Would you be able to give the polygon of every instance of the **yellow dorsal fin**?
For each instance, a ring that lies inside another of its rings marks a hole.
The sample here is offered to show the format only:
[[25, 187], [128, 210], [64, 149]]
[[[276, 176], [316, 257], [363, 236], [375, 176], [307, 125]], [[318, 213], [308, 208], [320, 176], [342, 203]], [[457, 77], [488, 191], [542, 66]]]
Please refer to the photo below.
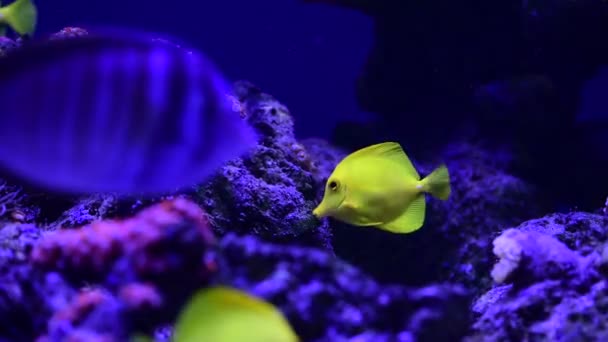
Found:
[[173, 341], [180, 342], [200, 341], [229, 342], [237, 341], [260, 342], [274, 341], [299, 342], [298, 337], [281, 311], [272, 304], [238, 289], [222, 286], [218, 286], [200, 290], [192, 297], [180, 314], [175, 324]]
[[378, 226], [378, 228], [395, 233], [411, 233], [421, 228], [424, 223], [425, 217], [425, 208], [426, 210], [425, 195], [421, 192], [402, 214], [394, 220], [392, 221]]
[[356, 151], [344, 158], [343, 163], [367, 156], [374, 156], [378, 157], [380, 156], [388, 158], [402, 165], [406, 170], [406, 174], [413, 176], [416, 180], [420, 180], [420, 176], [407, 156], [399, 143], [393, 142], [385, 142], [366, 147]]

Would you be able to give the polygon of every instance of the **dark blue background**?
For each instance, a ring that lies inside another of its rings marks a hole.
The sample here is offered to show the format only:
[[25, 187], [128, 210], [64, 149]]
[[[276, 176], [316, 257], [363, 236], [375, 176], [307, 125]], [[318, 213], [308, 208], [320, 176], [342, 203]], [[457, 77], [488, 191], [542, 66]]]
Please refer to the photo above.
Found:
[[56, 0], [50, 1], [34, 0], [39, 8], [38, 34], [54, 32], [66, 26], [96, 27], [111, 26], [127, 26], [170, 35], [206, 52], [224, 71], [233, 80], [244, 79], [249, 80], [277, 98], [290, 108], [296, 120], [296, 132], [299, 137], [314, 136], [328, 136], [335, 123], [341, 119], [362, 118], [365, 114], [358, 111], [354, 94], [354, 82], [363, 65], [371, 43], [373, 29], [371, 19], [357, 12], [323, 5], [302, 3], [298, 0], [192, 0], [188, 1], [128, 0], [95, 1], [91, 0]]

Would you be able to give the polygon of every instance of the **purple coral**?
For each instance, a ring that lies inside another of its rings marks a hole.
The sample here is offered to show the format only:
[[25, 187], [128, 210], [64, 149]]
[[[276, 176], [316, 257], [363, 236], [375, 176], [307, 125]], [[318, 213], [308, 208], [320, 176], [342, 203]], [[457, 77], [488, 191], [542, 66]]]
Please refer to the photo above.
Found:
[[20, 189], [14, 186], [10, 185], [4, 181], [0, 180], [0, 218], [7, 214], [11, 212], [18, 204], [21, 198]]
[[[126, 263], [136, 279], [165, 275], [169, 272], [180, 272], [193, 261], [200, 260], [205, 247], [214, 243], [214, 239], [208, 228], [204, 213], [195, 205], [180, 198], [172, 201], [167, 201], [145, 209], [132, 218], [125, 220], [96, 221], [89, 225], [76, 230], [66, 230], [49, 233], [32, 251], [32, 261], [37, 266], [58, 271], [64, 274], [77, 274], [79, 279], [102, 280], [109, 275], [117, 264]], [[181, 261], [169, 256], [177, 251], [176, 247], [180, 247]]]
[[325, 190], [324, 189], [325, 182], [339, 162], [347, 155], [346, 151], [333, 146], [323, 139], [315, 138], [310, 138], [302, 141], [302, 143], [313, 159], [313, 173], [321, 191]]
[[[528, 340], [533, 339], [559, 341], [603, 340], [608, 334], [605, 327], [608, 322], [607, 310], [608, 292], [604, 276], [606, 272], [605, 244], [597, 241], [605, 241], [608, 228], [608, 219], [598, 215], [582, 213], [548, 215], [544, 218], [528, 221], [515, 228], [504, 231], [494, 242], [494, 252], [500, 258], [492, 273], [495, 280], [506, 285], [498, 285], [480, 297], [472, 308], [478, 317], [473, 327], [473, 334], [466, 340], [471, 341], [500, 340]], [[592, 236], [604, 235], [600, 239]]]
[[468, 316], [458, 313], [468, 307], [470, 296], [460, 285], [433, 285], [419, 289], [408, 289], [397, 286], [382, 286], [370, 277], [330, 254], [313, 248], [291, 247], [270, 244], [253, 237], [239, 237], [228, 234], [221, 243], [227, 266], [231, 271], [233, 285], [246, 289], [278, 305], [285, 313], [299, 335], [305, 341], [396, 341], [402, 336], [410, 336], [413, 340], [426, 341], [458, 340], [465, 334], [468, 326]]
[[74, 27], [66, 27], [59, 31], [60, 32], [55, 33], [48, 38], [52, 40], [57, 39], [62, 39], [79, 37], [83, 36], [88, 35], [88, 31], [82, 28]]
[[317, 190], [315, 179], [312, 172], [313, 166], [307, 151], [294, 137], [293, 119], [287, 108], [271, 96], [262, 92], [250, 83], [238, 81], [235, 87], [235, 98], [245, 117], [260, 133], [260, 144], [250, 156], [230, 162], [220, 170], [215, 178], [198, 189], [199, 202], [208, 213], [215, 231], [221, 235], [229, 231], [245, 234], [253, 234], [277, 241], [291, 241], [329, 248], [328, 234], [323, 225], [311, 214], [316, 204]]
[[[108, 300], [116, 307], [113, 315], [121, 317], [129, 313], [128, 322], [122, 322], [118, 331], [107, 330], [106, 333], [122, 334], [132, 332], [136, 329], [150, 330], [160, 324], [169, 322], [194, 290], [205, 284], [216, 270], [216, 264], [206, 255], [214, 248], [215, 240], [208, 226], [204, 212], [192, 202], [181, 197], [154, 205], [143, 210], [133, 217], [125, 220], [98, 221], [75, 230], [65, 230], [48, 233], [41, 242], [36, 245], [31, 254], [31, 261], [38, 269], [59, 273], [75, 284], [86, 282], [101, 284], [107, 289], [103, 297], [104, 304]], [[104, 318], [92, 309], [79, 319], [95, 327]], [[50, 329], [65, 323], [61, 314], [55, 313], [49, 324], [49, 334], [61, 334], [61, 330]], [[78, 296], [65, 310], [75, 310], [80, 306]], [[77, 331], [90, 330], [90, 326], [81, 326]], [[109, 310], [107, 305], [103, 304], [98, 309]], [[89, 298], [90, 294], [80, 293], [80, 297]], [[64, 337], [72, 335], [73, 331], [68, 331]]]
[[15, 41], [7, 37], [0, 37], [0, 57], [1, 57], [12, 51], [17, 48], [18, 48], [19, 44]]
[[583, 258], [558, 240], [549, 235], [535, 231], [523, 231], [516, 229], [508, 229], [495, 239], [493, 252], [499, 259], [492, 270], [491, 274], [495, 282], [499, 283], [508, 282], [513, 282], [519, 286], [524, 286], [545, 280], [554, 279], [575, 279], [579, 282], [588, 283], [588, 278], [597, 277], [597, 273], [588, 265], [595, 260]]
[[38, 209], [32, 206], [28, 197], [22, 190], [20, 187], [10, 184], [0, 178], [0, 220], [6, 220], [14, 222], [30, 222], [34, 220], [39, 213]]

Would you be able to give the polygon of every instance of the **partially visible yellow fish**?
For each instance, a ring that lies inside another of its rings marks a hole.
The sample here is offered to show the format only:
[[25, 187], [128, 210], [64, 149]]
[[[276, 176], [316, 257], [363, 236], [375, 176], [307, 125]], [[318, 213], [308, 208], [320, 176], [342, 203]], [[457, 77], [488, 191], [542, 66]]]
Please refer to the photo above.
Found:
[[442, 200], [447, 200], [451, 192], [449, 174], [445, 165], [441, 165], [425, 178], [421, 180], [420, 176], [399, 144], [394, 142], [385, 142], [361, 149], [345, 157], [336, 167], [327, 181], [323, 200], [312, 213], [319, 218], [330, 216], [341, 221], [358, 226], [372, 226], [395, 233], [410, 233], [420, 228], [425, 221], [425, 192]]
[[212, 287], [197, 292], [179, 316], [175, 326], [172, 341], [179, 342], [297, 342], [299, 339], [281, 312], [271, 304], [256, 298], [236, 289], [225, 287]]
[[[6, 6], [0, 8], [0, 25], [7, 25], [20, 35], [33, 35], [37, 25], [37, 9], [31, 0], [17, 0]], [[4, 35], [3, 31], [1, 35]]]

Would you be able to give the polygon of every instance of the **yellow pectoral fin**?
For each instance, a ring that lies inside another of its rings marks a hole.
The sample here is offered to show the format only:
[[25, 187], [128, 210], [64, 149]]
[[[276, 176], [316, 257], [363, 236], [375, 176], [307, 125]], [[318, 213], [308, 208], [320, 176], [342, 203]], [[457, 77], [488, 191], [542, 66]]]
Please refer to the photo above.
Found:
[[342, 203], [340, 207], [346, 222], [353, 225], [362, 226], [377, 226], [383, 222], [368, 218], [362, 211], [360, 206], [351, 201], [346, 200]]
[[423, 193], [420, 193], [408, 207], [402, 215], [390, 222], [379, 225], [378, 228], [395, 233], [410, 233], [415, 231], [422, 227], [425, 219], [425, 197]]
[[346, 200], [340, 205], [340, 206], [347, 210], [352, 211], [357, 211], [359, 208], [360, 207], [353, 202]]

